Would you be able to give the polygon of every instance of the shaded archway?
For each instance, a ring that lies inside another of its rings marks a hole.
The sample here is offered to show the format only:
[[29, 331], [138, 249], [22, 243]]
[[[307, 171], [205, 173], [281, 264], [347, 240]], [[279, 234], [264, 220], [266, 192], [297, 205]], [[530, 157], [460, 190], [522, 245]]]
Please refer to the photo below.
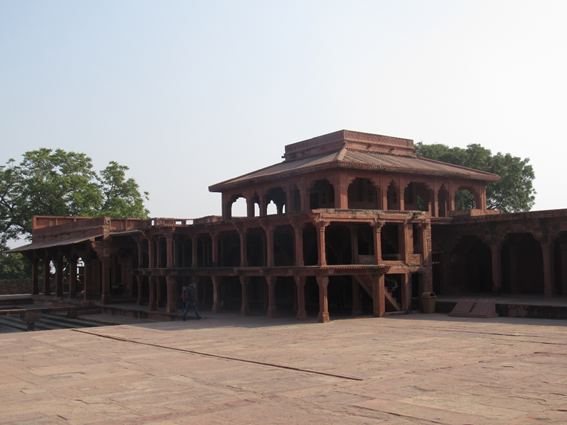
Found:
[[488, 293], [492, 292], [493, 283], [492, 278], [492, 261], [491, 250], [489, 246], [476, 236], [466, 236], [461, 239], [451, 253], [451, 262], [450, 262], [452, 281], [447, 289], [451, 293], [465, 293], [469, 292], [478, 293]]
[[311, 188], [309, 198], [310, 205], [310, 209], [329, 208], [335, 208], [335, 204], [334, 187], [326, 178], [322, 180], [317, 180]]
[[502, 287], [503, 291], [511, 293], [521, 293], [544, 294], [543, 254], [540, 243], [529, 233], [516, 233], [514, 234], [509, 234], [504, 243], [502, 249]]
[[379, 200], [377, 195], [377, 191], [370, 179], [359, 178], [355, 178], [348, 188], [348, 209], [379, 209]]

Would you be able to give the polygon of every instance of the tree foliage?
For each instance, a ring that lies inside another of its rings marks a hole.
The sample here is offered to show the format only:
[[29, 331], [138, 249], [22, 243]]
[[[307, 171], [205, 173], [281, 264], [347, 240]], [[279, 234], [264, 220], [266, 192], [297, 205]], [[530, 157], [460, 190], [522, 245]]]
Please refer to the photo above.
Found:
[[30, 236], [32, 228], [32, 216], [37, 215], [70, 216], [101, 216], [105, 215], [120, 218], [146, 218], [149, 212], [143, 203], [148, 199], [148, 192], [142, 193], [134, 179], [125, 177], [128, 167], [112, 161], [100, 174], [94, 171], [91, 158], [82, 153], [42, 148], [24, 153], [22, 161], [18, 164], [12, 158], [0, 168], [0, 251], [5, 248], [8, 240]]
[[[522, 159], [508, 154], [497, 153], [493, 155], [491, 151], [478, 144], [468, 145], [466, 149], [455, 147], [451, 148], [443, 144], [435, 144], [427, 145], [420, 142], [415, 145], [418, 156], [497, 174], [501, 179], [497, 182], [492, 182], [487, 185], [487, 208], [507, 212], [530, 211], [534, 204], [536, 191], [533, 186], [535, 175], [532, 167], [529, 163], [529, 158]], [[455, 200], [457, 209], [464, 209], [471, 208], [474, 203], [474, 197], [467, 192], [458, 192]]]

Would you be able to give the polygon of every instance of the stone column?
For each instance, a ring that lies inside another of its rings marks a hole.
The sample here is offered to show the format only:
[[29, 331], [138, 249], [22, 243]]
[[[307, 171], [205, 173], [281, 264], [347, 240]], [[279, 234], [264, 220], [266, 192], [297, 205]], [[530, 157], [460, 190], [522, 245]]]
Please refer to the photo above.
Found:
[[439, 188], [435, 185], [433, 186], [432, 195], [432, 206], [431, 217], [438, 217], [439, 215], [439, 207], [438, 192]]
[[214, 231], [209, 231], [211, 238], [212, 261], [212, 267], [216, 267], [219, 265], [218, 252], [218, 232]]
[[351, 244], [351, 263], [354, 264], [359, 264], [358, 253], [358, 228], [356, 224], [352, 225], [349, 225], [350, 238]]
[[345, 174], [341, 173], [337, 178], [333, 180], [332, 184], [334, 184], [335, 192], [335, 208], [340, 209], [348, 209], [348, 187], [350, 182], [350, 178]]
[[402, 307], [401, 305], [403, 311], [409, 311], [411, 307], [411, 282], [408, 274], [401, 274], [401, 301]]
[[542, 253], [543, 257], [543, 264], [544, 286], [544, 295], [547, 297], [551, 297], [555, 295], [555, 289], [553, 284], [554, 278], [553, 256], [552, 243], [545, 242], [541, 242]]
[[92, 289], [93, 283], [93, 260], [88, 258], [82, 257], [84, 265], [84, 276], [83, 295], [85, 301], [92, 299], [93, 287]]
[[247, 206], [247, 217], [249, 218], [253, 218], [255, 213], [255, 204], [253, 200], [253, 195], [250, 195], [250, 196], [246, 198]]
[[399, 183], [398, 194], [398, 202], [400, 212], [405, 210], [405, 191], [406, 185], [405, 181], [404, 181], [400, 179]]
[[166, 313], [174, 313], [176, 310], [176, 294], [175, 290], [176, 276], [168, 274], [166, 277], [167, 299], [166, 309]]
[[261, 224], [265, 232], [266, 240], [266, 261], [267, 267], [274, 267], [274, 257], [273, 234], [273, 226], [265, 222]]
[[239, 235], [240, 247], [240, 267], [248, 267], [247, 256], [247, 229], [239, 227], [237, 230]]
[[56, 262], [56, 296], [61, 297], [63, 297], [63, 259], [61, 254], [60, 253], [57, 257]]
[[560, 245], [561, 261], [561, 267], [562, 287], [562, 295], [565, 296], [567, 295], [567, 243], [561, 243]]
[[376, 317], [382, 317], [385, 313], [385, 277], [382, 273], [382, 275], [373, 275], [372, 278], [373, 305], [373, 315]]
[[211, 275], [211, 278], [213, 286], [213, 302], [212, 311], [213, 313], [217, 313], [221, 311], [221, 307], [219, 293], [219, 279], [220, 278], [215, 275]]
[[198, 240], [197, 235], [193, 235], [191, 239], [192, 249], [192, 253], [191, 251], [192, 257], [191, 262], [191, 267], [194, 268], [198, 267]]
[[272, 276], [266, 275], [266, 279], [268, 291], [268, 303], [267, 316], [270, 318], [274, 318], [278, 316], [276, 305], [275, 291], [275, 287], [277, 279], [277, 276]]
[[166, 233], [165, 237], [166, 243], [166, 267], [169, 268], [173, 268], [175, 263], [173, 242], [174, 240], [173, 235], [173, 231]]
[[319, 304], [318, 323], [325, 323], [330, 321], [328, 309], [328, 291], [329, 276], [317, 276], [317, 281], [319, 288]]
[[297, 292], [297, 311], [296, 318], [299, 320], [303, 320], [307, 319], [307, 315], [305, 307], [305, 290], [306, 276], [299, 276], [295, 275], [294, 278], [296, 284]]
[[294, 265], [299, 267], [304, 266], [303, 245], [303, 228], [304, 226], [302, 222], [296, 221], [291, 222], [294, 232], [294, 241], [295, 247], [294, 251], [295, 257]]
[[500, 293], [502, 289], [502, 284], [501, 261], [501, 243], [495, 242], [490, 244], [492, 265], [493, 292]]
[[144, 276], [142, 275], [137, 275], [136, 277], [138, 288], [138, 294], [137, 301], [137, 305], [140, 306], [143, 304], [142, 290], [143, 286], [143, 282]]
[[399, 248], [401, 256], [403, 262], [407, 264], [409, 261], [409, 256], [413, 251], [413, 246], [409, 243], [408, 238], [408, 223], [409, 222], [405, 221], [398, 225], [398, 234]]
[[376, 221], [374, 224], [374, 230], [373, 234], [374, 238], [374, 250], [377, 264], [381, 264], [383, 262], [382, 258], [381, 241], [381, 228], [383, 227], [384, 223], [383, 221]]
[[71, 256], [69, 259], [69, 298], [72, 299], [76, 298], [77, 282], [77, 257]]
[[249, 278], [244, 276], [239, 276], [239, 278], [241, 285], [241, 291], [242, 297], [241, 306], [241, 310], [240, 314], [243, 316], [246, 316], [250, 314], [250, 312], [248, 300], [248, 288]]
[[102, 264], [102, 289], [101, 300], [103, 304], [109, 303], [111, 299], [110, 264], [110, 258], [108, 255], [104, 255], [101, 260]]
[[362, 314], [361, 306], [360, 301], [360, 286], [358, 282], [356, 281], [354, 277], [350, 280], [352, 280], [352, 315], [358, 315]]
[[50, 264], [51, 258], [47, 255], [46, 255], [43, 260], [43, 289], [44, 295], [48, 296], [49, 295], [51, 294], [50, 289]]
[[316, 225], [317, 237], [318, 259], [318, 266], [327, 266], [326, 254], [325, 235], [325, 229], [329, 224], [329, 222], [319, 221], [315, 223]]
[[148, 310], [151, 311], [156, 311], [157, 309], [157, 299], [156, 295], [157, 289], [157, 279], [159, 279], [155, 276], [150, 276], [148, 277], [149, 287], [149, 297]]
[[38, 281], [38, 267], [39, 259], [34, 253], [31, 261], [32, 275], [32, 295], [36, 295], [39, 294]]

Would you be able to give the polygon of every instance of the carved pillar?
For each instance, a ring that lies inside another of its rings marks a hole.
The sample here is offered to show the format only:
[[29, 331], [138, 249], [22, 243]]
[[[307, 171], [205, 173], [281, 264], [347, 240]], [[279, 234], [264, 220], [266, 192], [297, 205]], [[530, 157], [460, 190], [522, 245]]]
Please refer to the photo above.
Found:
[[501, 250], [502, 246], [501, 243], [495, 241], [495, 242], [490, 243], [491, 254], [492, 266], [492, 271], [493, 291], [496, 293], [500, 293], [502, 289], [502, 284], [501, 261]]
[[325, 276], [320, 276], [320, 274], [317, 278], [317, 283], [319, 287], [319, 304], [318, 323], [325, 323], [330, 321], [328, 309], [328, 289], [329, 277]]
[[157, 298], [156, 294], [157, 290], [157, 283], [158, 277], [154, 276], [150, 276], [148, 277], [149, 285], [149, 297], [148, 310], [151, 311], [156, 311], [157, 309]]
[[69, 298], [72, 299], [76, 298], [77, 282], [77, 257], [73, 255], [69, 259], [69, 270], [68, 268], [69, 274]]
[[385, 312], [385, 277], [382, 273], [382, 275], [373, 275], [372, 278], [373, 305], [373, 315], [376, 317], [382, 317]]
[[174, 313], [176, 310], [175, 305], [176, 307], [176, 295], [175, 297], [176, 292], [175, 290], [176, 276], [168, 275], [166, 277], [167, 299], [166, 309], [166, 313]]
[[46, 296], [51, 294], [50, 289], [50, 263], [51, 259], [50, 259], [49, 255], [45, 254], [43, 261], [43, 291]]
[[101, 259], [102, 267], [102, 287], [101, 300], [103, 304], [109, 303], [111, 299], [111, 285], [110, 278], [111, 280], [110, 271], [110, 259], [109, 255], [104, 255]]
[[166, 267], [169, 268], [173, 268], [175, 264], [174, 257], [174, 253], [173, 240], [174, 242], [173, 234], [173, 230], [171, 231], [166, 233], [165, 237], [166, 243]]
[[438, 217], [439, 215], [439, 208], [438, 191], [439, 189], [437, 185], [433, 185], [432, 196], [432, 206], [431, 217]]
[[273, 234], [273, 226], [268, 223], [265, 220], [262, 224], [262, 228], [264, 229], [266, 238], [266, 261], [267, 267], [274, 267], [274, 257]]
[[384, 223], [383, 221], [376, 221], [373, 226], [374, 228], [373, 237], [374, 235], [374, 250], [377, 264], [381, 264], [383, 260], [382, 261], [381, 239], [381, 228], [383, 227]]
[[412, 253], [413, 249], [413, 245], [409, 243], [408, 236], [408, 223], [409, 222], [405, 221], [398, 225], [398, 237], [400, 254], [403, 261], [406, 265], [409, 261], [408, 255]]
[[246, 228], [238, 227], [237, 230], [239, 235], [240, 247], [240, 267], [248, 267], [247, 256], [247, 230]]
[[295, 285], [296, 283], [297, 305], [297, 309], [296, 318], [299, 320], [305, 320], [307, 317], [305, 306], [305, 287], [306, 277], [302, 276], [294, 275]]
[[335, 208], [340, 209], [348, 209], [348, 188], [350, 179], [346, 174], [341, 173], [333, 182], [335, 190]]
[[192, 249], [191, 267], [194, 268], [198, 267], [198, 239], [197, 235], [192, 235], [191, 239]]
[[57, 254], [56, 265], [56, 296], [61, 297], [63, 297], [63, 259], [61, 254]]
[[360, 299], [360, 285], [353, 276], [352, 281], [352, 315], [358, 315], [362, 314]]
[[547, 297], [551, 297], [555, 295], [555, 289], [553, 283], [554, 279], [554, 275], [552, 243], [545, 242], [541, 242], [542, 253], [543, 257], [543, 264], [544, 286], [544, 295]]
[[210, 230], [209, 232], [211, 237], [212, 253], [212, 266], [216, 268], [219, 264], [218, 253], [218, 232], [214, 231], [215, 230]]
[[294, 230], [294, 239], [295, 247], [294, 252], [295, 256], [295, 260], [294, 262], [295, 266], [304, 266], [303, 245], [303, 231], [304, 223], [294, 220], [290, 220], [290, 224], [291, 224]]
[[354, 264], [359, 264], [358, 251], [358, 226], [355, 224], [348, 226], [350, 234], [351, 248], [351, 263]]
[[246, 316], [250, 314], [250, 311], [248, 301], [248, 290], [249, 278], [244, 276], [239, 276], [239, 278], [241, 285], [242, 300], [241, 305], [241, 310], [240, 314], [243, 316]]
[[219, 293], [219, 277], [215, 275], [211, 275], [211, 278], [213, 286], [213, 302], [212, 311], [213, 313], [217, 313], [221, 311], [221, 307]]
[[39, 294], [38, 281], [38, 267], [39, 259], [34, 252], [32, 259], [31, 258], [32, 278], [32, 295], [36, 295]]
[[411, 282], [408, 274], [401, 274], [401, 302], [403, 311], [409, 311], [411, 307]]
[[318, 266], [327, 266], [326, 254], [325, 235], [325, 229], [330, 223], [326, 221], [319, 221], [315, 223], [316, 225], [317, 237], [318, 259]]
[[405, 191], [406, 185], [405, 181], [404, 181], [400, 179], [399, 183], [398, 194], [398, 202], [400, 212], [405, 210]]
[[560, 245], [561, 261], [561, 268], [562, 288], [562, 294], [563, 296], [567, 296], [567, 243], [561, 243]]
[[143, 302], [142, 291], [143, 286], [143, 282], [144, 276], [142, 275], [137, 275], [136, 278], [137, 280], [138, 290], [137, 305], [141, 306]]
[[85, 301], [91, 299], [93, 294], [93, 266], [94, 268], [93, 260], [86, 256], [82, 257], [84, 265], [84, 288], [83, 292]]
[[277, 279], [277, 276], [272, 276], [266, 275], [266, 279], [268, 291], [268, 303], [267, 316], [270, 318], [274, 318], [278, 316], [277, 311], [276, 304], [275, 291], [275, 287]]
[[246, 198], [247, 206], [247, 216], [248, 218], [252, 218], [254, 217], [255, 209], [255, 204], [253, 200], [253, 195], [250, 195], [250, 196]]

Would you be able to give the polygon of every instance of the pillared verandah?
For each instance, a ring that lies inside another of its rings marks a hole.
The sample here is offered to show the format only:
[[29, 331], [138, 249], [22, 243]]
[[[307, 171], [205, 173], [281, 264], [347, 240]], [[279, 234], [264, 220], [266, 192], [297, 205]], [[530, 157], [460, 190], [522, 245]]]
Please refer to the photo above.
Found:
[[[33, 264], [33, 293], [39, 293], [38, 264], [53, 262], [56, 270], [55, 291], [58, 296], [78, 297], [78, 281], [83, 287], [81, 297], [110, 303], [114, 293], [155, 310], [162, 304], [169, 313], [178, 309], [180, 288], [190, 279], [197, 281], [197, 301], [215, 311], [240, 309], [241, 315], [260, 310], [273, 317], [283, 310], [294, 311], [299, 320], [315, 313], [323, 323], [333, 314], [360, 314], [365, 311], [381, 317], [386, 311], [409, 311], [422, 292], [455, 293], [504, 291], [538, 293], [550, 296], [567, 294], [567, 210], [504, 214], [486, 209], [486, 184], [499, 179], [498, 175], [417, 157], [411, 140], [343, 130], [286, 146], [283, 162], [209, 187], [210, 191], [222, 193], [222, 215], [192, 219], [131, 219], [60, 217], [34, 217], [33, 243], [11, 251], [23, 252]], [[476, 209], [455, 212], [455, 193], [465, 189], [475, 197]], [[242, 197], [246, 203], [246, 217], [233, 217], [233, 204]], [[43, 294], [50, 294], [49, 267], [44, 267]]]

